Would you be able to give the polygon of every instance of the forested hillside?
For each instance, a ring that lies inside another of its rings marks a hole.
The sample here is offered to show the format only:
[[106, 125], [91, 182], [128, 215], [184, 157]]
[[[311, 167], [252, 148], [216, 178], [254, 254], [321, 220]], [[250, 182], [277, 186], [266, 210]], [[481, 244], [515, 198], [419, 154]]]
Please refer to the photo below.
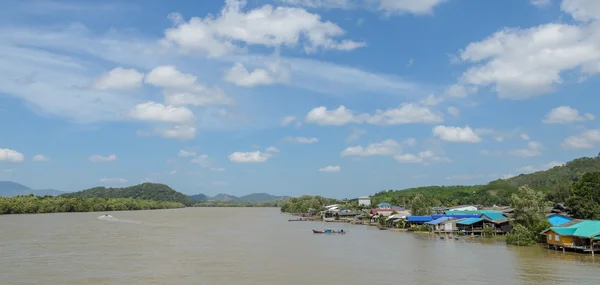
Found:
[[499, 179], [484, 185], [462, 186], [432, 186], [412, 188], [403, 190], [396, 190], [382, 191], [371, 196], [373, 203], [387, 202], [398, 205], [403, 205], [420, 193], [428, 199], [433, 206], [450, 206], [463, 204], [498, 205], [509, 205], [511, 194], [516, 192], [519, 186], [527, 185], [536, 190], [544, 192], [549, 200], [556, 202], [566, 202], [571, 195], [571, 186], [585, 173], [600, 172], [600, 156], [579, 158], [548, 170], [527, 174], [522, 174], [505, 180]]
[[182, 193], [176, 191], [165, 184], [151, 183], [145, 183], [137, 185], [123, 188], [113, 188], [97, 187], [77, 192], [61, 195], [64, 196], [87, 198], [129, 198], [146, 200], [163, 201], [178, 202], [188, 206], [194, 205], [197, 201], [196, 201]]

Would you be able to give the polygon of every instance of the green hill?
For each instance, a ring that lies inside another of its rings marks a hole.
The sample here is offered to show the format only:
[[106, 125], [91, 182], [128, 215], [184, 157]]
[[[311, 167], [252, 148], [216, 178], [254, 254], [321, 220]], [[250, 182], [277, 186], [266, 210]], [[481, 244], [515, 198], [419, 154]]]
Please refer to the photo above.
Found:
[[195, 205], [196, 201], [182, 193], [176, 191], [165, 184], [151, 183], [144, 183], [138, 185], [122, 188], [113, 188], [97, 187], [73, 193], [63, 194], [62, 196], [89, 198], [129, 198], [146, 200], [163, 201], [178, 202], [188, 206]]
[[573, 182], [578, 180], [580, 176], [587, 172], [600, 172], [600, 155], [596, 157], [586, 157], [575, 159], [563, 165], [554, 167], [550, 169], [529, 174], [522, 174], [505, 180], [499, 179], [484, 185], [460, 186], [432, 186], [412, 188], [403, 190], [394, 190], [382, 191], [371, 196], [373, 204], [387, 202], [398, 205], [403, 205], [419, 193], [423, 194], [437, 206], [451, 206], [463, 204], [496, 205], [508, 205], [511, 194], [515, 193], [519, 186], [527, 185], [536, 190], [545, 192], [553, 202], [563, 202], [568, 196], [568, 189]]

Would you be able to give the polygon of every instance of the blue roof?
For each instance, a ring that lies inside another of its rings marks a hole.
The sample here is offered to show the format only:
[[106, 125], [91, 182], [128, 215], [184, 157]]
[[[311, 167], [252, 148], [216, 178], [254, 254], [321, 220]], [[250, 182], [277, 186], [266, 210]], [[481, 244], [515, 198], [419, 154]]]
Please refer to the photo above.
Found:
[[573, 220], [572, 218], [556, 214], [548, 217], [547, 218], [548, 220], [552, 226], [559, 226], [567, 223]]
[[415, 222], [428, 222], [433, 220], [434, 219], [430, 216], [408, 216], [407, 219], [408, 221]]
[[443, 217], [436, 219], [429, 222], [426, 222], [426, 224], [436, 225], [442, 222], [446, 221], [450, 219], [449, 217]]
[[433, 214], [432, 217], [434, 219], [438, 219], [442, 217], [449, 217], [457, 219], [472, 218], [478, 218], [482, 215], [480, 214]]
[[379, 202], [378, 207], [382, 208], [380, 207], [391, 207], [391, 204], [384, 202], [380, 203]]
[[457, 222], [457, 224], [466, 225], [470, 225], [478, 222], [484, 220], [481, 218], [467, 218], [467, 219]]
[[481, 216], [484, 216], [491, 220], [499, 220], [507, 218], [504, 214], [500, 213], [485, 213]]

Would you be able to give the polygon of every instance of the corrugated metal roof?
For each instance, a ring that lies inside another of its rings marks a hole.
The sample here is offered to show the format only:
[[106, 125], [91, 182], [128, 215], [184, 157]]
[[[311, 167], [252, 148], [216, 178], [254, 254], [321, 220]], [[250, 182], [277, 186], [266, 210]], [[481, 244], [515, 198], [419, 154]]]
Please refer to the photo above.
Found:
[[546, 233], [549, 229], [560, 235], [581, 237], [586, 238], [594, 238], [600, 235], [600, 221], [596, 220], [585, 220], [576, 224], [566, 227], [552, 227], [541, 233]]
[[407, 220], [413, 222], [428, 222], [433, 220], [434, 219], [430, 216], [411, 216], [407, 217]]
[[457, 224], [466, 225], [470, 225], [478, 222], [484, 220], [481, 218], [468, 218], [461, 221], [457, 222]]
[[426, 222], [426, 224], [436, 225], [445, 221], [449, 220], [451, 218], [447, 217], [443, 217], [439, 218], [429, 222]]
[[556, 214], [552, 215], [547, 217], [547, 218], [551, 225], [554, 226], [560, 226], [565, 224], [573, 220], [572, 218]]
[[482, 215], [478, 214], [466, 214], [468, 215], [460, 214], [433, 214], [432, 217], [434, 219], [438, 219], [442, 217], [449, 217], [457, 219], [472, 218], [478, 218]]
[[503, 214], [499, 212], [497, 213], [485, 213], [481, 216], [484, 216], [493, 221], [493, 220], [497, 220], [506, 219], [506, 216]]

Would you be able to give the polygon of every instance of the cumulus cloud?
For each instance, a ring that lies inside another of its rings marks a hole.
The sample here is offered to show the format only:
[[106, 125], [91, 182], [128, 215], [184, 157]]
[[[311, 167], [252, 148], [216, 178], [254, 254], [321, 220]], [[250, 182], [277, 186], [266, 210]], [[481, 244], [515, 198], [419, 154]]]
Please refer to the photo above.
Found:
[[270, 156], [260, 152], [261, 151], [256, 151], [252, 152], [235, 152], [229, 155], [228, 157], [231, 162], [238, 163], [262, 163], [266, 162], [269, 158]]
[[564, 162], [559, 162], [553, 161], [548, 163], [540, 165], [529, 165], [518, 168], [517, 171], [521, 173], [530, 173], [534, 172], [543, 171], [550, 169], [554, 167], [564, 165]]
[[202, 167], [206, 168], [210, 168], [212, 165], [212, 161], [209, 157], [208, 155], [204, 154], [194, 157], [191, 161], [191, 162], [199, 165]]
[[167, 65], [165, 66], [159, 66], [155, 68], [146, 76], [145, 83], [153, 85], [159, 87], [185, 87], [190, 86], [196, 83], [197, 77], [193, 75], [180, 72], [175, 66], [171, 65]]
[[39, 154], [32, 157], [32, 159], [33, 161], [38, 162], [45, 162], [50, 161], [50, 158], [47, 157], [43, 155]]
[[285, 140], [289, 142], [292, 142], [304, 144], [310, 144], [318, 142], [318, 138], [313, 138], [315, 137], [310, 138], [304, 137], [286, 137]]
[[402, 152], [402, 145], [394, 140], [389, 139], [378, 143], [374, 143], [370, 144], [365, 147], [358, 145], [349, 147], [342, 151], [340, 155], [344, 157], [345, 156], [362, 156], [385, 155], [392, 155]]
[[549, 5], [551, 1], [552, 0], [530, 0], [530, 3], [535, 6], [540, 7], [544, 7]]
[[447, 110], [448, 114], [453, 115], [451, 116], [458, 117], [460, 114], [460, 110], [458, 108], [451, 106], [452, 107], [448, 107]]
[[276, 153], [280, 152], [280, 150], [272, 146], [268, 147], [267, 147], [265, 151], [268, 153]]
[[288, 82], [290, 77], [290, 72], [289, 68], [279, 63], [271, 63], [266, 65], [266, 68], [258, 68], [253, 70], [252, 72], [248, 71], [244, 65], [240, 63], [236, 63], [233, 67], [226, 72], [224, 76], [224, 80], [235, 84], [236, 85], [246, 87], [253, 87], [259, 85], [269, 85]]
[[137, 88], [141, 87], [144, 76], [144, 74], [139, 72], [134, 69], [125, 69], [121, 67], [117, 67], [103, 74], [93, 83], [93, 88], [101, 90], [128, 90]]
[[178, 156], [182, 157], [186, 157], [195, 156], [196, 154], [196, 152], [189, 151], [183, 150], [181, 150], [178, 152]]
[[352, 111], [348, 109], [343, 105], [334, 110], [328, 110], [323, 106], [315, 108], [308, 113], [305, 119], [306, 122], [322, 125], [344, 125], [350, 123], [364, 123], [378, 125], [395, 125], [417, 123], [431, 123], [442, 122], [443, 118], [438, 114], [428, 108], [412, 103], [404, 103], [397, 108], [393, 108], [386, 110], [377, 110], [374, 115], [364, 114], [355, 115]]
[[400, 163], [420, 163], [427, 164], [430, 162], [453, 162], [448, 158], [436, 155], [433, 151], [427, 150], [417, 153], [419, 154], [412, 154], [408, 153], [406, 154], [402, 154], [394, 156], [395, 160]]
[[444, 101], [444, 98], [435, 96], [435, 95], [432, 94], [428, 96], [420, 101], [420, 104], [427, 106], [434, 106], [439, 104]]
[[463, 98], [468, 96], [469, 94], [467, 90], [463, 85], [457, 84], [453, 84], [446, 89], [444, 93], [447, 96], [452, 97]]
[[282, 126], [286, 126], [290, 124], [292, 122], [296, 120], [296, 117], [294, 116], [287, 116], [282, 119], [281, 124]]
[[476, 86], [491, 86], [498, 94], [500, 98], [513, 99], [522, 99], [546, 93], [552, 92], [556, 86], [564, 83], [563, 74], [569, 71], [580, 72], [583, 76], [597, 74], [600, 70], [600, 43], [597, 39], [600, 35], [600, 30], [596, 22], [600, 16], [597, 0], [564, 0], [561, 5], [561, 9], [572, 16], [577, 21], [571, 24], [560, 22], [544, 24], [525, 29], [517, 28], [505, 28], [480, 41], [468, 44], [460, 53], [459, 58], [463, 61], [475, 64], [463, 73], [460, 79], [461, 83]]
[[537, 156], [541, 155], [541, 151], [543, 150], [543, 147], [541, 143], [533, 141], [532, 141], [528, 143], [527, 148], [520, 149], [516, 149], [508, 152], [510, 155], [522, 157], [530, 157]]
[[319, 171], [322, 172], [331, 172], [329, 173], [336, 172], [340, 172], [341, 170], [340, 166], [327, 166], [323, 168], [320, 168]]
[[587, 149], [592, 148], [600, 143], [600, 129], [596, 129], [594, 130], [588, 130], [577, 135], [566, 137], [561, 146], [566, 149]]
[[482, 141], [482, 140], [468, 125], [463, 128], [459, 127], [454, 127], [444, 126], [440, 125], [433, 128], [433, 135], [438, 137], [443, 140], [451, 142], [459, 142], [474, 143], [478, 143]]
[[229, 53], [239, 51], [245, 48], [240, 42], [248, 46], [257, 45], [272, 47], [287, 46], [285, 47], [302, 46], [307, 53], [328, 49], [341, 50], [352, 50], [364, 46], [364, 43], [345, 39], [340, 41], [334, 39], [344, 35], [344, 30], [334, 23], [327, 21], [322, 21], [320, 15], [310, 13], [303, 9], [292, 7], [274, 7], [270, 5], [264, 5], [245, 12], [246, 0], [227, 0], [224, 8], [216, 17], [211, 15], [204, 18], [192, 17], [189, 21], [185, 21], [181, 15], [174, 13], [169, 16], [175, 26], [165, 30], [163, 42], [166, 46], [176, 46], [185, 51], [202, 51], [210, 57], [219, 57]]
[[176, 125], [169, 127], [156, 127], [153, 131], [149, 133], [145, 132], [138, 132], [139, 134], [144, 135], [153, 134], [165, 138], [169, 139], [190, 140], [194, 138], [196, 134], [196, 128], [192, 126], [186, 125]]
[[111, 154], [107, 156], [104, 156], [96, 154], [89, 157], [89, 161], [94, 162], [111, 162], [116, 160], [117, 158], [118, 157], [114, 154]]
[[595, 119], [595, 116], [593, 114], [587, 113], [580, 115], [579, 111], [569, 106], [561, 106], [551, 110], [547, 115], [543, 122], [547, 124], [567, 124], [575, 122], [578, 122]]
[[360, 8], [369, 10], [382, 12], [388, 15], [400, 15], [404, 14], [425, 15], [430, 15], [435, 7], [446, 1], [447, 0], [277, 0], [287, 5], [302, 6], [313, 8], [338, 9], [356, 9]]
[[160, 122], [175, 123], [189, 123], [195, 119], [194, 115], [190, 109], [183, 107], [176, 107], [169, 105], [166, 106], [162, 104], [150, 101], [138, 104], [134, 108], [129, 111], [128, 115], [132, 118], [139, 120]]
[[0, 149], [0, 162], [2, 162], [19, 163], [24, 161], [24, 155], [21, 153], [12, 149], [4, 148], [5, 149]]

